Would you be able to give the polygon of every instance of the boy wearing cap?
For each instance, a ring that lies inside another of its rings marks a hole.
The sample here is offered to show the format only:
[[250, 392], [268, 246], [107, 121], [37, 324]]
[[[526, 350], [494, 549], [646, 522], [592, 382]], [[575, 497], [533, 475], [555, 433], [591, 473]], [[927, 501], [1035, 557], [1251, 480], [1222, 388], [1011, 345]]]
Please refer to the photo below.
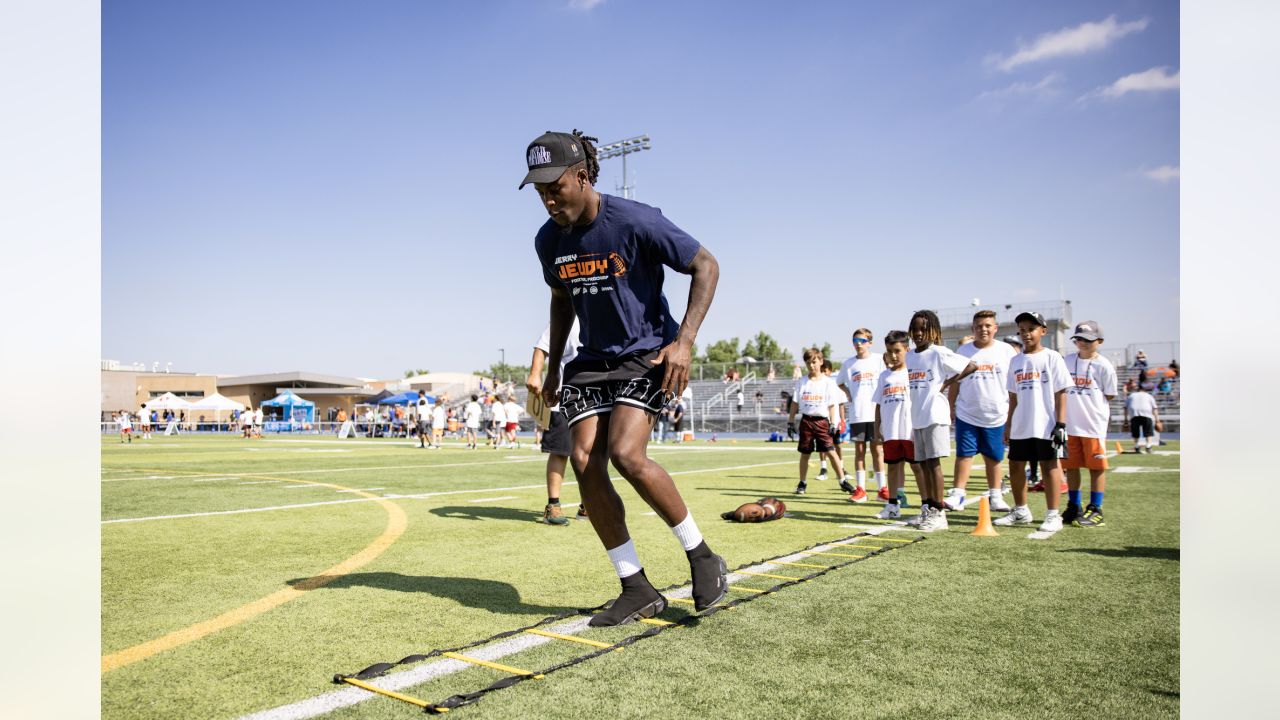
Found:
[[856, 486], [852, 499], [856, 502], [863, 502], [866, 498], [866, 453], [870, 445], [873, 467], [880, 501], [888, 501], [890, 496], [883, 467], [883, 445], [874, 441], [876, 405], [872, 398], [878, 380], [885, 367], [884, 361], [880, 355], [871, 353], [872, 333], [867, 327], [855, 330], [851, 338], [856, 354], [843, 363], [837, 376], [839, 387], [849, 398], [845, 408], [845, 418], [849, 436], [854, 444], [854, 458]]
[[1024, 312], [1015, 317], [1025, 351], [1012, 360], [1008, 380], [1010, 409], [1004, 437], [1008, 444], [1015, 508], [993, 524], [1004, 526], [1032, 524], [1033, 518], [1027, 504], [1027, 480], [1024, 473], [1027, 462], [1038, 463], [1047, 481], [1045, 493], [1047, 511], [1039, 531], [1050, 533], [1060, 530], [1063, 524], [1058, 505], [1063, 476], [1058, 458], [1066, 443], [1066, 391], [1072, 384], [1070, 374], [1061, 354], [1040, 344], [1048, 324], [1039, 312]]
[[[609, 607], [591, 618], [592, 626], [611, 626], [648, 618], [664, 610], [667, 603], [645, 576], [625, 521], [623, 505], [607, 474], [611, 463], [670, 528], [685, 551], [690, 565], [693, 603], [699, 612], [716, 605], [727, 592], [727, 564], [709, 548], [668, 472], [647, 456], [647, 446], [656, 415], [686, 389], [694, 339], [712, 300], [720, 273], [717, 261], [704, 247], [651, 206], [597, 192], [594, 186], [599, 170], [594, 140], [575, 130], [572, 134], [548, 132], [531, 142], [526, 151], [528, 173], [519, 187], [533, 182], [548, 218], [536, 234], [535, 248], [551, 293], [548, 371], [542, 390], [547, 405], [559, 404], [571, 429], [571, 463], [592, 524], [620, 580], [622, 591]], [[663, 292], [664, 266], [692, 277], [684, 322], [675, 322]], [[579, 320], [580, 353], [561, 373], [560, 361], [574, 317]]]
[[972, 322], [973, 341], [957, 348], [957, 354], [967, 358], [977, 366], [976, 370], [961, 382], [953, 386], [949, 396], [956, 428], [956, 458], [954, 468], [954, 488], [945, 503], [947, 509], [955, 511], [963, 510], [966, 502], [966, 489], [975, 456], [981, 454], [984, 460], [990, 506], [995, 511], [1009, 511], [1002, 497], [1002, 464], [1005, 454], [1003, 431], [1008, 415], [1008, 400], [1007, 379], [1010, 364], [1017, 351], [1008, 344], [995, 339], [998, 326], [995, 311], [981, 310], [974, 314]]
[[[1104, 442], [1110, 419], [1110, 402], [1117, 393], [1117, 376], [1113, 363], [1096, 352], [1103, 341], [1103, 331], [1096, 321], [1087, 320], [1076, 325], [1072, 338], [1078, 350], [1065, 358], [1073, 383], [1067, 392], [1067, 457], [1063, 462], [1068, 484], [1068, 506], [1063, 515], [1063, 522], [1082, 527], [1098, 527], [1104, 524], [1102, 505], [1105, 486], [1105, 472], [1108, 468]], [[1080, 503], [1081, 468], [1088, 468], [1090, 476], [1090, 502], [1082, 514]]]

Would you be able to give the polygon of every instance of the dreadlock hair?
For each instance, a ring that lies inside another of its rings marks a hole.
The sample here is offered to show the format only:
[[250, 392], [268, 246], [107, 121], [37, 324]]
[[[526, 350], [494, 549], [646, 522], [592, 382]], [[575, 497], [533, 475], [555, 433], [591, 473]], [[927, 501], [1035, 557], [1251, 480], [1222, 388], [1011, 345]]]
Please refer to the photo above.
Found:
[[586, 157], [584, 161], [588, 175], [589, 182], [593, 185], [597, 182], [600, 167], [597, 157], [597, 150], [594, 143], [599, 142], [598, 138], [587, 136], [580, 130], [574, 129], [571, 134], [581, 143]]
[[941, 330], [939, 318], [932, 310], [917, 310], [912, 316], [908, 328], [910, 329], [918, 318], [925, 320], [925, 335], [930, 345], [941, 344]]

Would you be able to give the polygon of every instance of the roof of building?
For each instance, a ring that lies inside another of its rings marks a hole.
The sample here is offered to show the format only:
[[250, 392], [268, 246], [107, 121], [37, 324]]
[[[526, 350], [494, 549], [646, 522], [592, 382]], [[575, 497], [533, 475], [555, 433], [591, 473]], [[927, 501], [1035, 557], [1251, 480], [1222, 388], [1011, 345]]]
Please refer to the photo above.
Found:
[[359, 378], [336, 376], [300, 371], [273, 373], [254, 375], [230, 376], [217, 377], [217, 387], [269, 384], [275, 386], [297, 389], [301, 387], [336, 387], [360, 389], [366, 384]]

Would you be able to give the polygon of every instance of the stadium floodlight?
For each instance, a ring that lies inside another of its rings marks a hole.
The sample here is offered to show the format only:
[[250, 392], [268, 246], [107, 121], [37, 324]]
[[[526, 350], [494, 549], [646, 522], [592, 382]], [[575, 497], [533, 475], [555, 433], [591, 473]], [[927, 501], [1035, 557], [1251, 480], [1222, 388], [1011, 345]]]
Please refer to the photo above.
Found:
[[651, 149], [651, 141], [647, 133], [634, 137], [605, 144], [597, 147], [597, 160], [604, 160], [620, 156], [622, 160], [622, 181], [621, 190], [623, 198], [633, 199], [634, 186], [627, 183], [626, 155]]

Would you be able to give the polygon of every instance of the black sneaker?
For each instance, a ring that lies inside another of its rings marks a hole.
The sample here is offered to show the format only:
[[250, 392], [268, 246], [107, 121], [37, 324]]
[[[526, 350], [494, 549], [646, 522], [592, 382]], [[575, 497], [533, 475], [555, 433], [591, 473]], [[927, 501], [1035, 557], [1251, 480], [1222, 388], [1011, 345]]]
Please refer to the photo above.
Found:
[[584, 519], [588, 518], [588, 512], [584, 504], [579, 504], [577, 512], [576, 517], [580, 519]]
[[1077, 504], [1069, 504], [1062, 514], [1062, 520], [1064, 525], [1070, 525], [1076, 521], [1082, 514], [1081, 507]]
[[713, 553], [704, 541], [686, 553], [689, 559], [692, 581], [692, 596], [696, 611], [700, 612], [720, 602], [727, 593], [727, 566], [723, 558]]
[[592, 617], [589, 622], [590, 626], [598, 627], [622, 625], [644, 618], [649, 618], [663, 611], [667, 606], [666, 599], [655, 590], [642, 570], [635, 574], [621, 579], [622, 592], [605, 610]]
[[1105, 525], [1103, 514], [1101, 509], [1091, 504], [1087, 506], [1083, 516], [1075, 520], [1074, 524], [1079, 527], [1100, 527]]
[[802, 495], [806, 494], [807, 488], [806, 483], [802, 483], [798, 484], [793, 494]]
[[851, 495], [855, 494], [856, 488], [847, 481], [842, 479], [840, 482], [839, 486], [841, 490]]

